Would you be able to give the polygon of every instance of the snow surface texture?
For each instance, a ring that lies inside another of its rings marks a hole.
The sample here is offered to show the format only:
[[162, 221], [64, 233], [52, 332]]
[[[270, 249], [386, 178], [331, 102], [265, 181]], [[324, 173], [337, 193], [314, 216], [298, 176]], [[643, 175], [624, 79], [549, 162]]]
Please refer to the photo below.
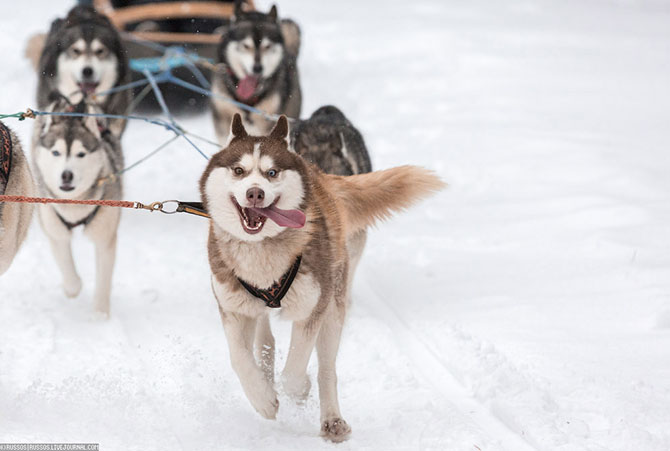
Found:
[[[345, 330], [339, 361], [341, 407], [354, 435], [337, 449], [542, 450], [670, 450], [670, 177], [668, 112], [670, 99], [670, 8], [663, 2], [604, 1], [444, 1], [283, 1], [280, 13], [296, 19], [303, 28], [302, 74], [305, 116], [328, 102], [339, 106], [363, 132], [377, 169], [413, 162], [436, 169], [451, 186], [444, 193], [371, 232], [354, 290], [354, 305]], [[227, 346], [210, 286], [205, 247], [207, 222], [195, 217], [123, 212], [110, 321], [92, 319], [93, 248], [79, 232], [74, 251], [85, 285], [79, 299], [66, 300], [47, 241], [35, 223], [11, 270], [0, 278], [0, 442], [98, 441], [104, 450], [283, 449], [336, 449], [318, 437], [318, 400], [313, 392], [305, 406], [297, 406], [283, 396], [277, 421], [265, 421], [251, 409], [229, 364]], [[71, 2], [29, 1], [2, 16], [0, 31], [2, 112], [16, 112], [34, 104], [36, 77], [21, 53], [28, 33], [46, 29], [51, 18], [64, 13]], [[126, 175], [127, 200], [198, 199], [197, 181], [206, 162], [182, 141]], [[122, 143], [130, 163], [170, 136], [167, 132], [143, 123], [131, 123]], [[188, 129], [213, 137], [211, 118], [205, 114], [182, 121]], [[282, 361], [287, 350], [288, 324], [274, 322]], [[7, 120], [27, 144], [32, 123]]]

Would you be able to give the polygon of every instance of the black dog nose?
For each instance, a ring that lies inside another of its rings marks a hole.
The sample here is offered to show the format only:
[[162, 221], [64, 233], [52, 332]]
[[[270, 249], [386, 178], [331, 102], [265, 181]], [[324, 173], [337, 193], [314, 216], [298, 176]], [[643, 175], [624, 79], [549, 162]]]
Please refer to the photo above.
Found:
[[246, 193], [247, 200], [252, 203], [251, 204], [255, 206], [257, 202], [261, 202], [264, 198], [264, 191], [261, 189], [257, 187], [253, 187], [253, 188], [248, 189]]
[[253, 70], [254, 74], [261, 74], [263, 70], [263, 68], [261, 64], [259, 63], [255, 63], [253, 67]]
[[62, 174], [62, 180], [63, 184], [70, 184], [73, 180], [73, 174], [71, 171], [67, 170], [64, 170]]
[[82, 74], [84, 78], [91, 78], [93, 74], [93, 69], [90, 67], [84, 67], [82, 70]]

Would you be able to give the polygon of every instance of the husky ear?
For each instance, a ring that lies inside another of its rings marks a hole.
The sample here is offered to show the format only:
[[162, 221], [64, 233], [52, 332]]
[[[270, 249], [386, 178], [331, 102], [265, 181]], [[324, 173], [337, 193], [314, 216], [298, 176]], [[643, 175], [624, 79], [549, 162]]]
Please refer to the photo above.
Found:
[[289, 144], [289, 130], [288, 121], [285, 115], [281, 115], [278, 120], [276, 124], [270, 133], [270, 137], [277, 139], [286, 141], [287, 145]]
[[227, 141], [226, 146], [235, 138], [243, 138], [248, 136], [248, 134], [244, 127], [240, 113], [235, 113], [232, 120], [230, 128], [230, 133]]
[[273, 4], [268, 14], [268, 15], [272, 20], [276, 21], [278, 17], [277, 8], [276, 4]]
[[234, 11], [232, 16], [231, 17], [231, 21], [233, 22], [237, 20], [243, 12], [242, 7], [244, 0], [235, 0], [234, 7]]
[[[80, 118], [82, 123], [99, 141], [101, 138], [101, 130], [105, 127], [104, 122], [106, 121], [102, 118], [98, 118], [93, 116], [84, 116]], [[83, 100], [74, 107], [74, 112], [82, 114], [90, 113], [87, 103]]]

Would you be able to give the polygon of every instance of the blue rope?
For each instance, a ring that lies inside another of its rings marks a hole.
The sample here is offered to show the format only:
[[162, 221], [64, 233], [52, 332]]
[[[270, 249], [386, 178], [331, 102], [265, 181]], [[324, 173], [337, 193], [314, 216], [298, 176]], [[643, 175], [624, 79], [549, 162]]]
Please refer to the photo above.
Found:
[[[180, 126], [176, 123], [165, 102], [156, 80], [150, 72], [145, 69], [144, 74], [149, 81], [159, 104], [165, 115], [168, 117], [172, 124], [174, 132], [180, 135], [199, 153], [206, 159], [209, 160], [209, 157], [191, 140], [184, 134]], [[169, 71], [165, 73], [170, 77], [171, 75]]]
[[163, 127], [170, 131], [176, 131], [174, 125], [161, 120], [154, 119], [150, 119], [146, 117], [130, 115], [122, 115], [99, 113], [86, 113], [64, 112], [50, 112], [31, 110], [34, 115], [39, 116], [55, 116], [78, 117], [95, 117], [115, 119], [120, 119], [139, 120], [156, 125], [162, 126]]

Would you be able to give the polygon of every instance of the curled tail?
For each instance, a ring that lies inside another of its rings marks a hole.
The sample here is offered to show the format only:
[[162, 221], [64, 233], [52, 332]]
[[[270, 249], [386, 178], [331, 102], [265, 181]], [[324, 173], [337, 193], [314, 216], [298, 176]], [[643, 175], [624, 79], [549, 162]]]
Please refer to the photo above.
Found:
[[447, 186], [433, 171], [410, 165], [351, 176], [327, 176], [344, 214], [343, 222], [348, 235], [374, 224], [379, 220], [384, 220], [390, 218], [394, 212], [401, 212], [420, 200], [428, 197]]

